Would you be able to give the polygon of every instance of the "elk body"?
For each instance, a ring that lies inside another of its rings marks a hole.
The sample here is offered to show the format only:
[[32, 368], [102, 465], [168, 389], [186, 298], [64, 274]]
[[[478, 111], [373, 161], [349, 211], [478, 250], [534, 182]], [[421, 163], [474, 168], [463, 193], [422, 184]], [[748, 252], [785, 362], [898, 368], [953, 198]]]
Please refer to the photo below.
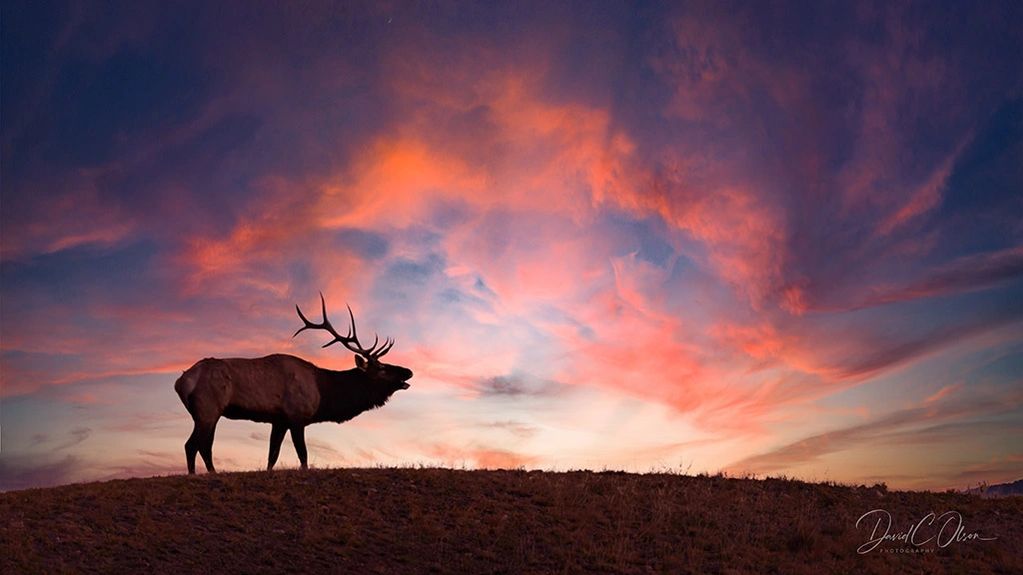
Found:
[[347, 337], [339, 335], [327, 319], [325, 304], [321, 295], [323, 322], [318, 324], [311, 322], [295, 307], [304, 324], [294, 335], [308, 329], [323, 329], [335, 338], [322, 347], [340, 343], [355, 353], [356, 368], [344, 371], [324, 369], [295, 356], [279, 354], [258, 358], [203, 359], [184, 372], [175, 384], [175, 390], [194, 421], [194, 429], [185, 444], [187, 471], [194, 475], [196, 454], [200, 454], [208, 471], [215, 472], [212, 451], [215, 429], [220, 418], [252, 420], [272, 425], [267, 470], [272, 469], [277, 460], [285, 434], [290, 431], [302, 468], [307, 468], [307, 453], [303, 432], [307, 425], [320, 422], [345, 422], [365, 411], [383, 406], [394, 392], [408, 388], [413, 372], [404, 367], [382, 363], [378, 360], [390, 350], [394, 343], [391, 339], [378, 346], [378, 339], [367, 349], [362, 347], [357, 338], [354, 316], [349, 307], [350, 325]]

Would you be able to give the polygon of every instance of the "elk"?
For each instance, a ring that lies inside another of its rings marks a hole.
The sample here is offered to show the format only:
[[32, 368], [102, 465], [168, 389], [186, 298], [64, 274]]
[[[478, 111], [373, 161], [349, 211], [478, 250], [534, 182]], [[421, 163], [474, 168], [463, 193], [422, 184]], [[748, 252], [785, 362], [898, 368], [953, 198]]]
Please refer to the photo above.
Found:
[[304, 431], [307, 425], [320, 422], [345, 422], [366, 411], [383, 406], [396, 391], [408, 389], [412, 371], [404, 367], [383, 363], [379, 360], [391, 350], [395, 340], [388, 338], [381, 344], [377, 336], [370, 348], [364, 348], [358, 339], [354, 315], [348, 305], [350, 325], [346, 336], [340, 335], [329, 322], [324, 298], [320, 293], [323, 322], [312, 323], [296, 304], [296, 311], [304, 324], [292, 337], [306, 330], [324, 330], [334, 338], [322, 347], [340, 343], [355, 354], [356, 368], [344, 371], [324, 369], [298, 357], [281, 353], [253, 359], [237, 358], [220, 359], [208, 358], [201, 360], [185, 371], [175, 384], [175, 390], [194, 421], [194, 428], [184, 447], [189, 474], [194, 474], [196, 453], [200, 454], [208, 472], [215, 473], [212, 454], [215, 429], [220, 418], [248, 420], [272, 424], [267, 469], [271, 470], [276, 463], [285, 434], [289, 431], [303, 470], [308, 468]]

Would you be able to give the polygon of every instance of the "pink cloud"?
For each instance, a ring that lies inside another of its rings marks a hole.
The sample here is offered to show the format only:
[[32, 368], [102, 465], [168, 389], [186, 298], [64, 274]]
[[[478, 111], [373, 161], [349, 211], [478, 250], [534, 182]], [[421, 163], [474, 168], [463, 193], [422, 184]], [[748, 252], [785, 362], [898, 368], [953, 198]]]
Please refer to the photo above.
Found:
[[938, 165], [930, 175], [910, 196], [907, 202], [881, 222], [878, 229], [879, 233], [883, 235], [888, 235], [896, 229], [905, 225], [912, 220], [933, 209], [940, 203], [941, 195], [954, 166], [965, 145], [965, 140], [947, 158]]

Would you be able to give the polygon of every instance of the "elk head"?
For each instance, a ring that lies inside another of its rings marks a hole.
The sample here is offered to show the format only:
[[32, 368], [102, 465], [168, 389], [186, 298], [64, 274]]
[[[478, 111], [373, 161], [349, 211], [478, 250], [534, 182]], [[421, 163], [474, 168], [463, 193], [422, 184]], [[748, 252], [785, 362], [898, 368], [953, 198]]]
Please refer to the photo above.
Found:
[[381, 362], [380, 358], [388, 353], [395, 343], [393, 339], [388, 338], [381, 344], [377, 335], [374, 336], [374, 342], [368, 349], [363, 347], [358, 339], [354, 315], [350, 306], [346, 306], [349, 312], [350, 324], [347, 336], [340, 335], [333, 327], [327, 317], [324, 298], [321, 291], [321, 309], [323, 319], [321, 323], [314, 323], [307, 319], [296, 304], [296, 311], [305, 325], [296, 331], [293, 337], [308, 329], [318, 329], [326, 331], [334, 338], [322, 346], [326, 348], [336, 343], [340, 343], [355, 354], [356, 367], [366, 373], [368, 377], [394, 390], [410, 388], [407, 382], [413, 376], [413, 372], [407, 368]]

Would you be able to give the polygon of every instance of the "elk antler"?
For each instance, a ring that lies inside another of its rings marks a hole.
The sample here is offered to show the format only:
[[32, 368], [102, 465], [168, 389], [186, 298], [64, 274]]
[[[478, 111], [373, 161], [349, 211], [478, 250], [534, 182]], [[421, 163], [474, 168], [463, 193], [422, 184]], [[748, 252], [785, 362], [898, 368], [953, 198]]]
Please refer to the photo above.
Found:
[[348, 349], [364, 357], [368, 360], [376, 360], [388, 353], [395, 343], [393, 339], [387, 338], [378, 349], [379, 337], [375, 334], [374, 344], [367, 349], [363, 348], [358, 340], [354, 316], [350, 306], [346, 306], [349, 312], [351, 322], [347, 336], [341, 336], [333, 327], [328, 319], [323, 294], [320, 292], [323, 321], [317, 324], [312, 322], [306, 318], [297, 304], [296, 311], [305, 325], [296, 331], [293, 338], [306, 329], [321, 329], [326, 331], [335, 338], [323, 345], [324, 348], [339, 342]]

